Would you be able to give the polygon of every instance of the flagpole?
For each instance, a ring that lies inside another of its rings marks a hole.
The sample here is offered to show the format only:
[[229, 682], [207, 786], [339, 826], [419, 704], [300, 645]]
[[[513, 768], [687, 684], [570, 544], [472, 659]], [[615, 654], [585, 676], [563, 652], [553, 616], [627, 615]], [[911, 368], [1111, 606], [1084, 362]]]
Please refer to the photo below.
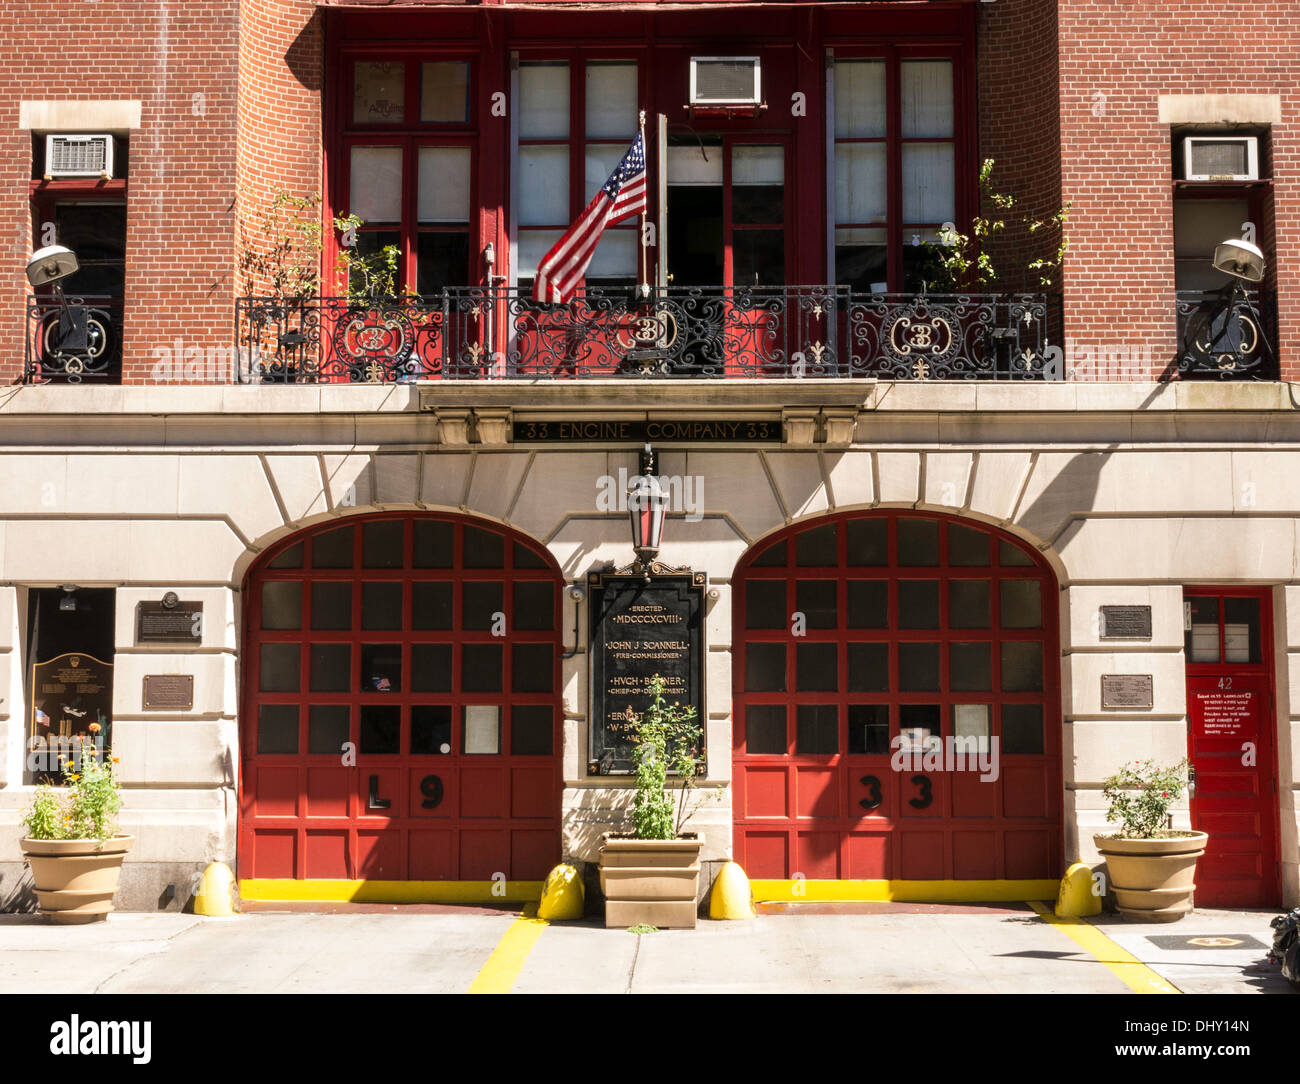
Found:
[[[642, 297], [648, 297], [650, 292], [647, 277], [647, 259], [646, 230], [648, 210], [648, 197], [639, 218], [640, 242], [640, 281], [638, 289], [639, 293]], [[648, 190], [648, 152], [645, 141], [645, 132], [646, 114], [645, 110], [639, 110], [639, 132], [646, 163], [646, 186]]]

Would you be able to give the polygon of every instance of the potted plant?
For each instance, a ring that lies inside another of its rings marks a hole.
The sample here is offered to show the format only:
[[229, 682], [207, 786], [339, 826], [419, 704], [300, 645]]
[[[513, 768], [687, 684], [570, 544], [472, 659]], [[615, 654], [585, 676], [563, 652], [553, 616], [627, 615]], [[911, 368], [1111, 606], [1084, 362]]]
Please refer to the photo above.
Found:
[[78, 924], [104, 920], [113, 907], [121, 865], [135, 838], [116, 831], [116, 815], [122, 803], [113, 768], [116, 758], [104, 758], [92, 742], [82, 738], [73, 758], [61, 766], [66, 792], [41, 784], [22, 820], [27, 832], [20, 845], [32, 872], [40, 909], [59, 924]]
[[[650, 682], [651, 703], [640, 716], [630, 710], [620, 733], [632, 741], [636, 791], [632, 811], [633, 833], [604, 835], [600, 855], [600, 885], [606, 899], [606, 928], [637, 926], [695, 928], [701, 843], [699, 836], [681, 830], [694, 810], [689, 795], [704, 763], [700, 752], [702, 729], [695, 721], [695, 709], [665, 702], [663, 679], [657, 674]], [[668, 780], [670, 771], [679, 775], [675, 796]]]
[[1192, 910], [1196, 861], [1205, 849], [1208, 836], [1205, 832], [1172, 829], [1169, 806], [1183, 795], [1186, 785], [1186, 759], [1171, 767], [1159, 768], [1151, 761], [1135, 761], [1103, 781], [1103, 795], [1108, 802], [1107, 821], [1121, 825], [1118, 833], [1094, 835], [1094, 842], [1107, 863], [1110, 883], [1115, 892], [1119, 911], [1126, 918], [1145, 921], [1176, 921]]

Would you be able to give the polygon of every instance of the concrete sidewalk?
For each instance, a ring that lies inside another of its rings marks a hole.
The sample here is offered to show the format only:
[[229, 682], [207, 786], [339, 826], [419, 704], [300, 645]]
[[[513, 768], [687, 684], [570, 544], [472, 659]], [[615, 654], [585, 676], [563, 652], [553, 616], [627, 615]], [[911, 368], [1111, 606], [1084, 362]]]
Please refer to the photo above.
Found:
[[[1292, 992], [1275, 967], [1265, 964], [1272, 912], [1200, 912], [1174, 925], [1128, 925], [1108, 915], [1093, 921], [1091, 950], [1023, 905], [970, 906], [865, 904], [861, 913], [783, 913], [730, 924], [702, 919], [698, 929], [641, 934], [605, 929], [597, 920], [558, 924], [517, 922], [517, 912], [484, 908], [376, 906], [319, 913], [254, 912], [225, 920], [174, 914], [117, 913], [92, 926], [57, 927], [34, 915], [0, 915], [0, 993], [304, 993], [461, 993], [490, 971], [505, 988], [520, 993], [1131, 993], [1137, 963], [1114, 967], [1126, 950], [1179, 990], [1190, 992]], [[521, 926], [529, 929], [524, 950], [496, 951]]]

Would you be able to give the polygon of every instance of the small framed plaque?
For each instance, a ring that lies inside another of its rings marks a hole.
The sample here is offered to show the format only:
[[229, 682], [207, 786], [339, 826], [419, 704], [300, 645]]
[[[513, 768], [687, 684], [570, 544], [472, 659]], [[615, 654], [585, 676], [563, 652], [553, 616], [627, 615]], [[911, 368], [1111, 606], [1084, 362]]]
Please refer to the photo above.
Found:
[[169, 592], [163, 601], [156, 602], [142, 601], [137, 604], [136, 617], [136, 643], [185, 643], [197, 645], [203, 642], [203, 602], [172, 600], [173, 593]]
[[1100, 639], [1151, 639], [1153, 634], [1152, 607], [1148, 605], [1102, 605], [1100, 609]]
[[1119, 675], [1102, 675], [1101, 680], [1101, 708], [1106, 709], [1151, 709], [1153, 705], [1153, 674], [1121, 674]]
[[143, 709], [148, 710], [161, 710], [168, 709], [189, 711], [193, 709], [194, 693], [194, 675], [164, 674], [166, 675], [145, 675], [143, 679]]

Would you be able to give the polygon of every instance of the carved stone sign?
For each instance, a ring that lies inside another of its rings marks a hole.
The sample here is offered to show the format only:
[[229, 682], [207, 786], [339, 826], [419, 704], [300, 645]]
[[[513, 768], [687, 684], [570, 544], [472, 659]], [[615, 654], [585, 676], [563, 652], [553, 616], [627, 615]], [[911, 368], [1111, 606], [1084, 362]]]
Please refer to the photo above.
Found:
[[1153, 674], [1122, 674], [1120, 675], [1102, 675], [1101, 680], [1101, 706], [1105, 709], [1119, 709], [1128, 708], [1149, 709], [1153, 707]]
[[679, 574], [656, 575], [649, 581], [638, 575], [599, 573], [590, 575], [590, 758], [599, 764], [598, 774], [620, 774], [632, 771], [631, 745], [619, 732], [631, 713], [642, 714], [650, 704], [650, 680], [657, 674], [665, 680], [665, 699], [695, 706], [697, 722], [704, 723], [702, 668], [705, 648], [702, 615], [705, 574], [687, 572]]
[[1104, 639], [1137, 638], [1148, 639], [1152, 638], [1152, 607], [1148, 605], [1103, 605], [1100, 609], [1101, 614], [1100, 627], [1100, 637]]
[[169, 709], [192, 710], [194, 697], [194, 675], [166, 674], [164, 675], [145, 675], [143, 679], [143, 708], [147, 710]]
[[198, 644], [202, 642], [203, 603], [199, 601], [177, 601], [170, 607], [166, 600], [162, 602], [141, 601], [137, 604], [136, 623], [136, 643], [153, 643], [157, 642]]
[[574, 417], [514, 422], [512, 436], [515, 443], [592, 442], [655, 443], [680, 441], [694, 444], [711, 442], [762, 443], [779, 443], [782, 439], [782, 422], [778, 419], [726, 419], [676, 418], [654, 419], [606, 419]]

